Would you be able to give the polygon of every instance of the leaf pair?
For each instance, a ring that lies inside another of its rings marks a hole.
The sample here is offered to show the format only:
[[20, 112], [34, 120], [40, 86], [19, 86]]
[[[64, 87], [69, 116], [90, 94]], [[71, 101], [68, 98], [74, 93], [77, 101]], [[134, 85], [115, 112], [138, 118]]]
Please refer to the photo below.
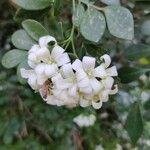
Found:
[[73, 14], [73, 24], [78, 27], [79, 27], [82, 34], [87, 40], [94, 42], [98, 42], [102, 37], [106, 28], [106, 22], [110, 33], [115, 36], [119, 38], [130, 40], [132, 40], [134, 35], [134, 26], [133, 17], [129, 10], [123, 7], [119, 6], [108, 6], [101, 9], [102, 12], [99, 11], [91, 6], [90, 5], [86, 11], [85, 10], [82, 4], [78, 4]]

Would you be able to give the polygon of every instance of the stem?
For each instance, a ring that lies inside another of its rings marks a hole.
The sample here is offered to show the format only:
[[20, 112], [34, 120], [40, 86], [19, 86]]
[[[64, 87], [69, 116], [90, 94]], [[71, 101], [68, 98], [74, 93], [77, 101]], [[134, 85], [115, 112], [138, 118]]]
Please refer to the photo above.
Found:
[[84, 1], [85, 0], [79, 0], [79, 2], [83, 2], [82, 3], [87, 5], [88, 7], [92, 7], [98, 10], [103, 11], [103, 8], [99, 7], [89, 3]]

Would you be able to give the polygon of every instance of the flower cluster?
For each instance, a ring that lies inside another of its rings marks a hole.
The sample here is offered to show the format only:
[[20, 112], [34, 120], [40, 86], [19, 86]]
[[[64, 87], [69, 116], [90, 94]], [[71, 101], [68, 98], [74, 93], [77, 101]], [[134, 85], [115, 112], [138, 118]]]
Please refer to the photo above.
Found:
[[94, 125], [94, 124], [96, 120], [96, 116], [92, 114], [88, 116], [86, 116], [82, 114], [79, 115], [72, 120], [80, 127], [88, 127]]
[[[48, 104], [60, 106], [74, 107], [78, 105], [85, 107], [92, 105], [96, 109], [101, 108], [103, 102], [108, 101], [110, 95], [115, 94], [118, 90], [117, 85], [114, 85], [114, 81], [113, 77], [117, 75], [117, 70], [115, 66], [109, 67], [111, 63], [111, 59], [109, 55], [105, 54], [100, 58], [102, 62], [100, 66], [96, 66], [96, 59], [88, 56], [84, 56], [82, 60], [76, 59], [71, 65], [70, 60], [68, 55], [63, 48], [58, 45], [56, 39], [50, 36], [44, 36], [39, 39], [39, 44], [34, 46], [29, 50], [28, 55], [28, 64], [31, 69], [27, 71], [25, 68], [21, 68], [21, 73], [22, 77], [27, 79], [30, 86], [35, 90], [39, 92], [44, 100]], [[50, 43], [54, 43], [53, 46], [50, 46]]]

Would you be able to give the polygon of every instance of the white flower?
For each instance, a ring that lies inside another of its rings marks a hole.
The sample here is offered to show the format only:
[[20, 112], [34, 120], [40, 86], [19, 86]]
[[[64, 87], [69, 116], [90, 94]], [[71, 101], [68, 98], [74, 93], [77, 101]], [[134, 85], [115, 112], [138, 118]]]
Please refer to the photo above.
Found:
[[27, 70], [23, 68], [20, 69], [21, 75], [22, 77], [26, 79], [28, 79], [28, 83], [31, 87], [32, 89], [37, 90], [39, 89], [39, 86], [37, 82], [37, 76], [34, 70]]
[[104, 150], [103, 146], [100, 144], [96, 146], [95, 150]]
[[[58, 66], [58, 67], [70, 62], [70, 59], [67, 53], [65, 53], [65, 50], [61, 47], [57, 45], [56, 41], [53, 37], [49, 36], [46, 36], [39, 39], [39, 45], [34, 45], [29, 51], [28, 60], [28, 64], [29, 64], [31, 68], [33, 68], [37, 65], [41, 63], [46, 64], [50, 64], [48, 65], [55, 64]], [[50, 51], [48, 48], [48, 43], [52, 41], [56, 42], [55, 43], [55, 44], [51, 52]]]
[[96, 116], [92, 114], [88, 116], [86, 116], [82, 114], [79, 115], [72, 120], [80, 127], [88, 127], [94, 125], [94, 124], [96, 120]]
[[81, 92], [86, 93], [97, 93], [101, 90], [103, 86], [102, 86], [101, 82], [99, 82], [96, 78], [96, 77], [100, 78], [106, 76], [106, 72], [104, 67], [105, 66], [101, 65], [95, 68], [95, 62], [96, 62], [95, 58], [86, 56], [84, 56], [82, 60], [82, 62], [78, 59], [72, 64], [73, 68], [76, 72], [76, 73], [78, 84], [79, 87]]
[[63, 90], [67, 90], [69, 95], [73, 97], [77, 97], [78, 93], [78, 83], [76, 79], [76, 75], [73, 71], [72, 66], [70, 63], [63, 65], [60, 70], [60, 73], [62, 73], [57, 75], [52, 79], [55, 84], [57, 89]]

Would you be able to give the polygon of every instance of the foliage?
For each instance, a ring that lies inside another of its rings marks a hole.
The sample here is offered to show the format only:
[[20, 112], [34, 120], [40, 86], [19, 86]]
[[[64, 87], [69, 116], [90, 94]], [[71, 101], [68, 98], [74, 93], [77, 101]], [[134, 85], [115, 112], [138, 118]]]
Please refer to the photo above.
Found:
[[[96, 146], [100, 144], [107, 150], [115, 150], [118, 143], [125, 149], [131, 149], [134, 147], [145, 150], [150, 148], [148, 141], [150, 137], [150, 119], [149, 115], [150, 109], [150, 73], [150, 32], [149, 19], [150, 11], [148, 6], [150, 3], [145, 0], [124, 1], [112, 0], [103, 0], [99, 1], [93, 0], [60, 0], [12, 0], [10, 4], [8, 1], [2, 0], [0, 3], [0, 12], [2, 16], [1, 20], [7, 20], [0, 24], [0, 56], [2, 64], [5, 68], [12, 68], [11, 70], [7, 70], [0, 66], [0, 115], [1, 119], [0, 126], [0, 149], [30, 149], [40, 150], [51, 149], [59, 150], [64, 149], [74, 150], [72, 149], [80, 149], [93, 150]], [[115, 64], [118, 65], [119, 72], [119, 76], [116, 80], [119, 84], [119, 91], [118, 95], [114, 97], [100, 110], [96, 111], [89, 107], [85, 109], [79, 108], [70, 109], [62, 107], [54, 107], [44, 104], [40, 97], [32, 92], [29, 87], [22, 86], [25, 82], [20, 75], [20, 67], [28, 68], [26, 55], [31, 46], [36, 43], [39, 37], [48, 34], [55, 36], [61, 46], [63, 46], [70, 55], [73, 61], [76, 57], [81, 58], [85, 55], [89, 55], [95, 57], [99, 63], [99, 59], [102, 54], [109, 53], [113, 58]], [[81, 113], [86, 114], [95, 114], [97, 118], [96, 122], [93, 126], [86, 128], [80, 128], [73, 122], [73, 118]], [[16, 77], [14, 67], [17, 67], [17, 75]], [[12, 21], [13, 15], [16, 22]]]

